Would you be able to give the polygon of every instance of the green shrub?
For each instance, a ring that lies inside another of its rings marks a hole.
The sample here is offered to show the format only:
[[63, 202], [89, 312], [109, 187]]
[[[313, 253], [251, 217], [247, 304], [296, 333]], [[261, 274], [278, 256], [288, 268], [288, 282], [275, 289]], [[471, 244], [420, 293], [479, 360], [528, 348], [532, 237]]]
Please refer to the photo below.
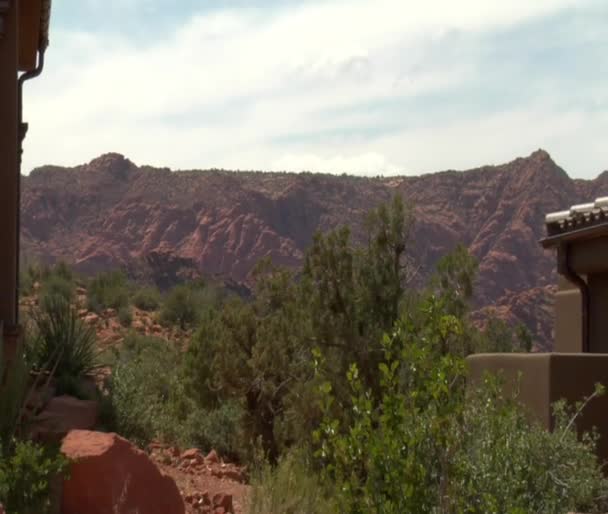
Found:
[[6, 369], [7, 363], [4, 354], [4, 346], [2, 338], [2, 333], [0, 333], [0, 377], [6, 376], [6, 380], [4, 384], [0, 384], [0, 448], [7, 448], [8, 446], [19, 429], [20, 418], [22, 414], [23, 404], [27, 395], [28, 382], [31, 365], [26, 356], [25, 348], [23, 346], [19, 347], [9, 369]]
[[102, 422], [107, 429], [115, 431], [140, 445], [144, 445], [156, 438], [184, 447], [196, 446], [206, 450], [213, 448], [224, 455], [237, 458], [241, 457], [243, 449], [238, 429], [242, 414], [240, 406], [231, 401], [209, 409], [200, 409], [188, 394], [184, 380], [183, 363], [183, 354], [162, 339], [132, 333], [127, 336], [121, 349], [115, 352], [111, 375], [107, 381], [108, 395], [104, 401]]
[[88, 306], [89, 310], [100, 313], [102, 310], [110, 308], [118, 310], [129, 305], [129, 285], [127, 275], [120, 271], [113, 271], [99, 274], [91, 281], [88, 288]]
[[127, 327], [131, 326], [133, 319], [132, 309], [128, 306], [122, 306], [118, 311], [118, 317], [119, 321], [122, 326]]
[[138, 309], [149, 312], [154, 311], [160, 306], [161, 302], [161, 296], [160, 292], [157, 287], [148, 286], [138, 290], [133, 297], [133, 303]]
[[217, 300], [217, 296], [215, 292], [212, 288], [201, 287], [194, 284], [182, 284], [173, 288], [164, 300], [160, 313], [160, 321], [165, 325], [176, 325], [183, 329], [185, 329], [196, 324], [204, 310], [213, 306]]
[[252, 478], [249, 514], [324, 514], [331, 511], [330, 503], [327, 498], [328, 488], [322, 484], [310, 461], [306, 457], [306, 453], [302, 451], [292, 450], [281, 458], [275, 468], [265, 462], [256, 470]]
[[9, 514], [45, 514], [50, 511], [53, 493], [53, 483], [66, 473], [68, 462], [56, 448], [46, 448], [35, 444], [31, 442], [17, 441], [14, 446], [13, 453], [0, 457], [0, 500]]
[[[483, 513], [489, 512], [561, 514], [568, 511], [605, 512], [608, 486], [595, 455], [593, 438], [586, 436], [579, 440], [574, 425], [562, 406], [558, 406], [557, 430], [551, 433], [528, 421], [515, 398], [503, 397], [498, 382], [487, 379], [484, 387], [465, 399], [465, 367], [463, 358], [443, 352], [444, 339], [461, 331], [463, 325], [453, 316], [441, 311], [441, 305], [432, 300], [422, 306], [424, 313], [422, 326], [414, 326], [407, 317], [400, 321], [393, 335], [382, 340], [386, 356], [379, 366], [381, 381], [380, 395], [376, 398], [364, 385], [356, 366], [351, 367], [348, 377], [351, 388], [351, 400], [336, 403], [330, 382], [322, 386], [326, 417], [316, 434], [324, 478], [335, 483], [335, 494], [342, 513], [362, 513], [372, 512], [397, 514], [402, 512]], [[345, 411], [350, 415], [336, 415]]]
[[48, 303], [52, 301], [51, 298], [58, 297], [70, 303], [74, 301], [75, 287], [74, 283], [59, 275], [51, 275], [43, 282], [39, 297], [39, 301], [40, 305], [48, 307]]
[[81, 377], [94, 370], [97, 366], [96, 334], [93, 328], [86, 326], [79, 318], [75, 309], [70, 303], [60, 296], [49, 296], [47, 302], [32, 313], [35, 365], [38, 369], [56, 365], [55, 374], [59, 377]]
[[[451, 512], [488, 512], [536, 512], [561, 514], [567, 512], [605, 512], [608, 505], [608, 485], [594, 451], [596, 444], [595, 436], [588, 433], [579, 438], [574, 423], [576, 415], [573, 406], [568, 407], [561, 401], [555, 405], [555, 431], [549, 432], [539, 424], [530, 422], [514, 396], [504, 398], [499, 380], [488, 375], [482, 388], [474, 392], [467, 401], [462, 422], [454, 431], [459, 444], [452, 456], [451, 474], [446, 490]], [[588, 400], [602, 393], [599, 389]]]
[[242, 460], [249, 456], [240, 427], [243, 414], [243, 409], [235, 401], [227, 401], [222, 403], [217, 407], [206, 410], [194, 405], [184, 424], [185, 430], [181, 437], [181, 445], [189, 447], [197, 447], [207, 451], [214, 449], [224, 456], [237, 460]]
[[152, 337], [130, 334], [125, 340], [121, 349], [116, 352], [112, 373], [107, 382], [109, 395], [106, 401], [104, 425], [140, 445], [144, 445], [154, 438], [161, 437], [170, 440], [178, 440], [187, 411], [187, 397], [183, 394], [182, 379], [179, 371], [180, 353], [163, 340]]

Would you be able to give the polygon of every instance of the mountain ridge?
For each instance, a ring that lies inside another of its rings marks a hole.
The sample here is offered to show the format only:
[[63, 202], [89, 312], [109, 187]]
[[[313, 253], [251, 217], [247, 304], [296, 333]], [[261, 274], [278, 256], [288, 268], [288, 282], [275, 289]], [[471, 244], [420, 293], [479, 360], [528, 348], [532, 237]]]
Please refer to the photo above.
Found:
[[139, 166], [118, 153], [104, 154], [83, 165], [67, 168], [46, 165], [23, 177], [22, 238], [25, 254], [44, 260], [65, 259], [85, 274], [148, 260], [156, 266], [170, 267], [172, 262], [192, 262], [192, 268], [209, 275], [224, 276], [237, 282], [249, 283], [252, 268], [261, 257], [270, 257], [280, 265], [298, 266], [315, 232], [350, 224], [355, 239], [362, 239], [365, 213], [398, 192], [414, 206], [413, 253], [425, 276], [439, 257], [462, 241], [479, 260], [479, 277], [475, 303], [480, 313], [491, 308], [506, 319], [524, 321], [534, 332], [540, 349], [550, 347], [552, 322], [551, 295], [556, 282], [554, 256], [542, 250], [537, 241], [544, 236], [544, 215], [608, 193], [608, 172], [590, 180], [573, 179], [542, 149], [502, 165], [484, 166], [464, 171], [449, 170], [417, 176], [362, 177], [304, 173], [209, 170], [178, 170]]

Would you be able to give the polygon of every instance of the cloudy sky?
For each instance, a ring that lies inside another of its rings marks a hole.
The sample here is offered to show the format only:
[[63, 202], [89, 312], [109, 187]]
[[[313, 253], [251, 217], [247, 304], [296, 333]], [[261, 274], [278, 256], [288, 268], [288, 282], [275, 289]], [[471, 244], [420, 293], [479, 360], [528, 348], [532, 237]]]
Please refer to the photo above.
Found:
[[178, 168], [209, 168], [328, 171], [361, 174], [411, 174], [505, 162], [543, 147], [574, 177], [593, 177], [608, 167], [608, 3], [604, 0], [59, 0], [53, 2], [51, 41], [44, 75], [26, 85], [26, 119], [30, 124], [24, 158], [24, 172], [43, 164], [76, 165], [109, 151], [121, 152], [137, 163]]

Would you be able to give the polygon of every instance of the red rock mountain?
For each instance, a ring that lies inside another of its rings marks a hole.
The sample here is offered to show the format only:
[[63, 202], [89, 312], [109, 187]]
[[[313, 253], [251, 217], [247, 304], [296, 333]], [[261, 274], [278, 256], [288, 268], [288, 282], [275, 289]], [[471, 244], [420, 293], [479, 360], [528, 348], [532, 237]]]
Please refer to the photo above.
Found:
[[139, 167], [119, 154], [107, 154], [77, 168], [42, 167], [23, 178], [22, 237], [25, 253], [43, 260], [65, 259], [85, 273], [143, 262], [165, 273], [175, 273], [175, 266], [244, 282], [260, 257], [269, 256], [278, 264], [298, 266], [315, 231], [350, 223], [355, 237], [361, 234], [365, 212], [399, 192], [416, 207], [415, 256], [424, 271], [429, 272], [438, 258], [462, 241], [480, 261], [477, 301], [479, 308], [495, 307], [502, 317], [524, 321], [532, 330], [540, 347], [547, 347], [551, 341], [553, 285], [556, 281], [554, 255], [543, 251], [537, 241], [544, 235], [544, 214], [608, 194], [608, 171], [589, 181], [572, 179], [542, 149], [525, 158], [520, 158], [501, 166], [488, 166], [464, 172], [449, 171], [415, 177], [361, 178], [334, 175], [219, 171], [173, 171], [145, 166]]

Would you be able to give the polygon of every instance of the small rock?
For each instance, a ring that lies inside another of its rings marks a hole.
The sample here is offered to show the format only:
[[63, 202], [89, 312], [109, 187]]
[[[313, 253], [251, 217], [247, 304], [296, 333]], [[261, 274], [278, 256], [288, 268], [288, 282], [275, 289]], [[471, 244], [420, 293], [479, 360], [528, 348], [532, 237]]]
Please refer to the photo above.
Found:
[[99, 316], [94, 313], [90, 313], [85, 316], [83, 321], [88, 325], [93, 325], [97, 324], [99, 320]]
[[229, 513], [233, 513], [233, 508], [232, 495], [220, 493], [213, 495], [212, 502], [214, 509], [222, 508], [225, 512]]
[[217, 453], [216, 451], [212, 449], [205, 458], [206, 461], [213, 464], [219, 462], [219, 458]]
[[192, 448], [185, 451], [181, 454], [181, 459], [186, 460], [193, 461], [197, 463], [202, 463], [204, 462], [204, 458], [200, 452], [197, 448]]

